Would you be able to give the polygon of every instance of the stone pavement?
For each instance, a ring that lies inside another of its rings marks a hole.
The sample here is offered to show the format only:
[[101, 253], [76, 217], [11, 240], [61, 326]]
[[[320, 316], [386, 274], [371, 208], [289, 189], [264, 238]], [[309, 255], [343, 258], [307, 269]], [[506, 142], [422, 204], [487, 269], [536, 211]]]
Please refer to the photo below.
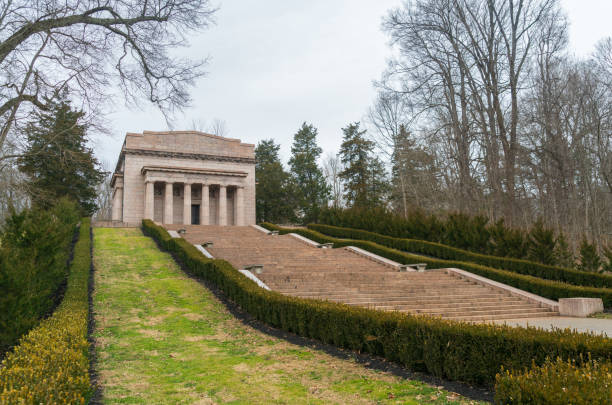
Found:
[[608, 337], [612, 337], [612, 319], [583, 318], [565, 317], [547, 317], [543, 318], [516, 319], [496, 320], [491, 322], [501, 324], [507, 324], [513, 326], [532, 326], [548, 330], [555, 328], [565, 329], [566, 328], [574, 329], [579, 332], [592, 332], [599, 335], [605, 335]]

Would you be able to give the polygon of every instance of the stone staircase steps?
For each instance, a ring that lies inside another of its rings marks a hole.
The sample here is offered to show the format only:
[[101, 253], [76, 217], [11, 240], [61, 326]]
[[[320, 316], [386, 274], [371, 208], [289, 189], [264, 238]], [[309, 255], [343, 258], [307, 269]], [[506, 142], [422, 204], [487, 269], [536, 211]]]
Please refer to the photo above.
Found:
[[270, 288], [283, 294], [292, 296], [333, 301], [385, 311], [397, 311], [473, 322], [489, 320], [514, 319], [529, 317], [554, 316], [558, 313], [527, 300], [499, 289], [482, 285], [440, 269], [423, 272], [398, 272], [395, 268], [378, 262], [346, 249], [319, 249], [288, 235], [269, 236], [251, 227], [238, 227], [167, 225], [168, 229], [186, 228], [187, 232], [184, 236], [190, 243], [201, 244], [210, 240], [214, 244], [206, 249], [216, 258], [223, 258], [239, 269], [252, 264], [264, 265], [263, 272], [257, 276]]

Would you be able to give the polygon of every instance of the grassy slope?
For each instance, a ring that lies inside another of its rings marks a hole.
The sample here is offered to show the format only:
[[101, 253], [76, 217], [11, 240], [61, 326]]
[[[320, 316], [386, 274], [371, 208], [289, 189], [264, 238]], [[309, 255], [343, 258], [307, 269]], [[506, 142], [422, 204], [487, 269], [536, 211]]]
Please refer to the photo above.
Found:
[[420, 404], [471, 403], [456, 395], [419, 382], [405, 380], [386, 373], [369, 370], [351, 361], [341, 360], [315, 350], [300, 347], [266, 335], [240, 323], [225, 308], [208, 290], [185, 276], [168, 254], [159, 251], [151, 239], [144, 237], [138, 229], [99, 229], [95, 230], [94, 258], [96, 267], [96, 289], [94, 298], [99, 377], [105, 403], [306, 403], [310, 404], [347, 403], [397, 403]]

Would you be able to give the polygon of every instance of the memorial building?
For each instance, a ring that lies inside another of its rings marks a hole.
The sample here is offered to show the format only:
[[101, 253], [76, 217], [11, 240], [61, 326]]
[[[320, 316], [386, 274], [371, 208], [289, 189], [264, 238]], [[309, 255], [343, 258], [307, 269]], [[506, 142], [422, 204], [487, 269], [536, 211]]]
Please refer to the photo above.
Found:
[[141, 133], [128, 133], [125, 138], [111, 183], [113, 195], [112, 220], [129, 224], [138, 224], [144, 217], [163, 224], [241, 225], [255, 224], [255, 164], [254, 145], [243, 143], [239, 140], [193, 131], [177, 131], [159, 132], [145, 131]]

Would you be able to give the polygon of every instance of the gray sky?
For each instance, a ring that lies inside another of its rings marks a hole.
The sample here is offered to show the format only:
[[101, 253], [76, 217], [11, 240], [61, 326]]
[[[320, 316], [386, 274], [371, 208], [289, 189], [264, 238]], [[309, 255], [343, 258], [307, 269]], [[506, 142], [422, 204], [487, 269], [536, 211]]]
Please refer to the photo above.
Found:
[[[388, 9], [401, 4], [401, 0], [314, 0], [308, 1], [256, 0], [222, 0], [216, 16], [217, 24], [191, 40], [188, 52], [200, 58], [210, 56], [207, 76], [200, 80], [192, 91], [193, 106], [175, 120], [175, 129], [189, 129], [194, 121], [209, 122], [216, 118], [224, 120], [229, 131], [227, 135], [255, 145], [259, 140], [273, 138], [281, 145], [281, 155], [284, 161], [288, 160], [293, 135], [305, 120], [319, 129], [319, 143], [325, 153], [338, 151], [341, 140], [341, 128], [350, 122], [361, 120], [375, 97], [372, 82], [380, 76], [390, 55], [387, 39], [380, 29], [381, 21]], [[612, 35], [612, 27], [609, 21], [612, 11], [612, 0], [561, 0], [570, 21], [570, 46], [579, 58], [590, 54], [599, 39]], [[121, 105], [109, 118], [114, 136], [99, 136], [94, 142], [98, 158], [113, 168], [126, 132], [140, 132], [144, 130], [166, 130], [167, 125], [161, 113], [154, 109], [128, 110]]]

